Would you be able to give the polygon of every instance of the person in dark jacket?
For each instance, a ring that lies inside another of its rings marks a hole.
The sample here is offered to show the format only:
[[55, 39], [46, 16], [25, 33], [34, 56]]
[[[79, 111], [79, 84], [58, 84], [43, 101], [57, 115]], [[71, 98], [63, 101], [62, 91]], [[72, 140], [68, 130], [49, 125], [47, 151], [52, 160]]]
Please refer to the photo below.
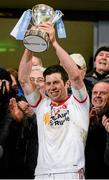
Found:
[[9, 101], [11, 97], [15, 97], [15, 94], [11, 87], [12, 82], [9, 72], [7, 72], [4, 68], [0, 67], [0, 178], [2, 178], [2, 174], [4, 174], [7, 172], [4, 172], [3, 165], [3, 158], [2, 158], [4, 153], [4, 149], [3, 146], [5, 145], [7, 137], [8, 137], [8, 132], [11, 121], [11, 119], [9, 113], [9, 108], [8, 110], [9, 105]]
[[85, 77], [85, 80], [87, 84], [88, 84], [90, 85], [86, 87], [88, 87], [88, 92], [91, 99], [92, 89], [94, 85], [95, 84], [100, 81], [102, 80], [108, 82], [109, 82], [109, 46], [103, 46], [99, 48], [98, 48], [95, 54], [94, 59], [94, 65], [95, 65], [91, 72], [87, 73]]
[[26, 101], [23, 97], [17, 97], [16, 94], [11, 87], [12, 81], [10, 77], [10, 75], [5, 69], [1, 68], [0, 69], [0, 179], [30, 179], [34, 178], [34, 167], [35, 169], [37, 163], [38, 143], [37, 128], [36, 117], [31, 107]]
[[7, 130], [10, 123], [9, 110], [8, 112], [9, 101], [11, 97], [15, 97], [15, 93], [14, 92], [11, 88], [12, 81], [10, 76], [9, 72], [8, 72], [3, 68], [0, 67], [0, 145], [2, 145], [2, 142], [3, 144], [7, 136]]
[[9, 132], [4, 148], [4, 157], [3, 155], [5, 171], [7, 172], [6, 177], [6, 178], [11, 179], [9, 178], [20, 179], [30, 179], [34, 178], [34, 170], [36, 166], [37, 162], [38, 146], [37, 126], [36, 116], [32, 108], [26, 101], [26, 100], [20, 98], [14, 99], [16, 98], [11, 98], [13, 99], [10, 99], [9, 109], [11, 114], [12, 122], [10, 123]]
[[102, 119], [103, 116], [109, 114], [109, 83], [105, 82], [99, 82], [95, 84], [92, 91], [92, 106], [90, 110], [90, 119], [88, 135], [86, 143], [85, 154], [85, 158], [86, 162], [85, 167], [85, 173], [86, 179], [109, 179], [109, 176], [108, 169], [104, 161], [104, 156], [106, 144], [107, 133], [104, 126]]

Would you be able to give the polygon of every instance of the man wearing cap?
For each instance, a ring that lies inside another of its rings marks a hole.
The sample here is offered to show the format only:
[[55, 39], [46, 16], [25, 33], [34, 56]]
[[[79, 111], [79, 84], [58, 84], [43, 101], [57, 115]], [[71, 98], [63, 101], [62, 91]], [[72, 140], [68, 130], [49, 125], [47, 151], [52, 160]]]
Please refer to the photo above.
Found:
[[85, 78], [90, 85], [89, 88], [89, 94], [90, 98], [91, 96], [92, 89], [95, 83], [101, 80], [108, 82], [109, 82], [109, 47], [107, 46], [103, 46], [99, 48], [96, 52], [94, 58], [94, 62], [95, 66], [91, 72], [87, 74]]
[[80, 54], [76, 53], [70, 55], [73, 60], [81, 71], [81, 75], [83, 76], [83, 80], [84, 79], [86, 72], [87, 69], [86, 64], [84, 57]]
[[[86, 88], [89, 94], [90, 81], [87, 81], [87, 79], [85, 79], [87, 69], [86, 62], [84, 58], [81, 54], [77, 53], [73, 53], [75, 54], [70, 54], [71, 57], [78, 67], [80, 71], [81, 75], [83, 78]], [[71, 88], [68, 88], [68, 94], [70, 95], [72, 93]]]

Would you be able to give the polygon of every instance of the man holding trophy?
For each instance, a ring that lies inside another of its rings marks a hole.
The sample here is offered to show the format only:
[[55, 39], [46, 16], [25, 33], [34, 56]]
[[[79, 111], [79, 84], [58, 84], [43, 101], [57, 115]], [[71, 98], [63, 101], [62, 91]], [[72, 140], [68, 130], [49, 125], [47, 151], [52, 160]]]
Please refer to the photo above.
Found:
[[[37, 116], [38, 133], [39, 143], [39, 147], [37, 165], [35, 171], [35, 180], [59, 180], [84, 179], [84, 163], [85, 165], [84, 151], [87, 134], [89, 122], [89, 98], [82, 78], [79, 70], [77, 66], [66, 51], [60, 46], [56, 39], [54, 24], [50, 21], [40, 23], [37, 27], [40, 32], [46, 32], [48, 36], [50, 44], [51, 44], [62, 66], [58, 65], [53, 65], [47, 68], [43, 73], [45, 81], [45, 88], [47, 95], [43, 99], [37, 87], [32, 86], [29, 81], [29, 73], [31, 70], [31, 59], [33, 55], [32, 51], [26, 48], [21, 59], [19, 67], [19, 80], [21, 84], [25, 94], [27, 100], [32, 106]], [[69, 77], [72, 85], [72, 90], [73, 94], [69, 97], [67, 92]]]

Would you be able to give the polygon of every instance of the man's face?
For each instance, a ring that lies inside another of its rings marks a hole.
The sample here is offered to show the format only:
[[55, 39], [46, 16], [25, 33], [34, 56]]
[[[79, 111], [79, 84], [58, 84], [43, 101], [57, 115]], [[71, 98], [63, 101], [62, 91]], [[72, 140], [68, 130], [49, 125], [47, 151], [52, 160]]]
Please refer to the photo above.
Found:
[[54, 73], [50, 75], [48, 75], [46, 76], [45, 81], [46, 87], [46, 91], [48, 95], [52, 100], [52, 101], [56, 102], [60, 102], [64, 100], [67, 96], [67, 85], [64, 85], [64, 83], [61, 77], [61, 74], [59, 73]]
[[101, 110], [103, 108], [107, 105], [109, 105], [109, 84], [107, 83], [102, 82], [97, 84], [96, 84], [93, 89], [92, 92], [92, 102], [93, 106], [99, 110]]
[[96, 71], [101, 74], [103, 74], [105, 72], [109, 71], [109, 52], [105, 51], [100, 51], [96, 57], [95, 62], [96, 67]]
[[33, 71], [31, 71], [30, 78], [31, 83], [34, 83], [38, 89], [39, 89], [41, 93], [45, 93], [45, 85], [44, 81], [43, 72], [35, 70]]

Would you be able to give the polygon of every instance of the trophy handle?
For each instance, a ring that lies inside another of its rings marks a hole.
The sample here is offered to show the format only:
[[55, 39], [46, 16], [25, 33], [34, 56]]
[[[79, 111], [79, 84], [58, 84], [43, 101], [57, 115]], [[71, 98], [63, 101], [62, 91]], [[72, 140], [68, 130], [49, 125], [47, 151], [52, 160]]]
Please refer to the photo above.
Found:
[[60, 10], [56, 10], [52, 20], [53, 25], [54, 24], [64, 15]]

